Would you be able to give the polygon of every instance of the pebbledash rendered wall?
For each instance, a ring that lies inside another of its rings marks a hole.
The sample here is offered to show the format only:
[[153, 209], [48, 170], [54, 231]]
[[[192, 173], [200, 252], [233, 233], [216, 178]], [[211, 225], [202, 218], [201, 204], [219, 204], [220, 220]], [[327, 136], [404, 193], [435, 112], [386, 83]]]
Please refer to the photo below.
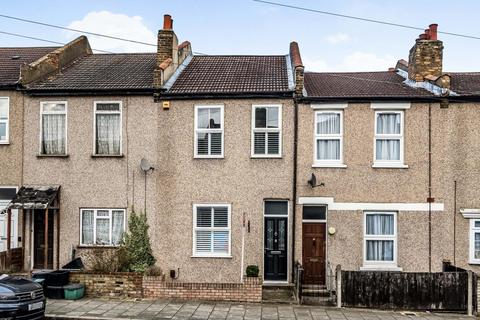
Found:
[[[240, 283], [242, 274], [249, 263], [263, 268], [263, 207], [265, 199], [281, 199], [291, 201], [292, 197], [293, 147], [293, 99], [238, 99], [171, 101], [169, 110], [162, 109], [162, 103], [155, 103], [152, 96], [45, 97], [25, 97], [24, 170], [24, 184], [45, 185], [61, 185], [60, 265], [67, 263], [71, 258], [73, 249], [78, 253], [86, 249], [80, 246], [80, 208], [126, 208], [129, 214], [133, 206], [136, 211], [143, 211], [145, 198], [153, 252], [162, 271], [180, 270], [178, 280], [184, 282]], [[231, 203], [231, 256], [223, 258], [193, 257], [193, 207], [194, 203]], [[282, 158], [251, 158], [251, 134], [252, 108], [254, 104], [282, 104]], [[224, 105], [224, 159], [194, 159], [194, 119], [195, 105], [220, 105]], [[122, 101], [122, 143], [123, 155], [119, 157], [93, 157], [93, 133], [94, 105], [95, 101]], [[44, 101], [67, 101], [67, 157], [38, 157], [39, 145], [40, 104]], [[145, 157], [156, 169], [146, 177], [147, 188], [146, 195], [144, 190], [145, 177], [140, 168], [140, 160]], [[241, 261], [242, 225], [244, 215], [250, 223], [250, 232], [245, 232], [244, 264], [242, 269]], [[30, 262], [31, 254], [27, 249], [26, 260]]]
[[91, 297], [106, 298], [140, 298], [155, 299], [159, 298], [187, 300], [209, 300], [239, 302], [261, 302], [262, 298], [262, 282], [261, 278], [257, 278], [245, 277], [244, 282], [234, 283], [188, 283], [173, 281], [166, 281], [164, 277], [158, 276], [142, 276], [142, 274], [131, 272], [102, 273], [88, 272], [72, 272], [70, 275], [70, 282], [84, 284], [86, 289], [86, 295]]
[[[343, 111], [344, 127], [343, 142], [344, 168], [313, 168], [314, 110], [308, 105], [299, 105], [298, 197], [332, 197], [336, 203], [421, 203], [423, 208], [428, 208], [428, 141], [429, 103], [412, 103], [409, 109], [404, 110], [404, 133], [405, 169], [372, 168], [373, 160], [375, 111], [369, 103], [350, 103]], [[437, 103], [431, 103], [431, 142], [432, 158], [431, 167], [433, 207], [432, 216], [432, 271], [441, 271], [443, 261], [447, 260], [458, 266], [480, 272], [480, 267], [469, 262], [469, 220], [464, 218], [460, 212], [461, 208], [480, 208], [480, 189], [476, 187], [480, 182], [479, 164], [480, 160], [480, 115], [477, 104], [450, 103], [448, 108], [443, 108]], [[363, 242], [364, 210], [329, 210], [327, 214], [327, 228], [334, 227], [337, 231], [332, 235], [327, 235], [327, 259], [333, 266], [341, 263], [342, 269], [359, 270], [363, 265], [364, 246]], [[397, 265], [404, 271], [429, 271], [428, 209], [421, 211], [397, 211]], [[302, 204], [297, 206], [296, 227], [296, 259], [302, 260]], [[324, 182], [326, 186], [311, 189], [306, 182], [312, 172], [316, 174], [318, 183]], [[455, 200], [454, 180], [458, 185]], [[456, 212], [453, 206], [456, 199]], [[443, 203], [443, 210], [438, 209]]]

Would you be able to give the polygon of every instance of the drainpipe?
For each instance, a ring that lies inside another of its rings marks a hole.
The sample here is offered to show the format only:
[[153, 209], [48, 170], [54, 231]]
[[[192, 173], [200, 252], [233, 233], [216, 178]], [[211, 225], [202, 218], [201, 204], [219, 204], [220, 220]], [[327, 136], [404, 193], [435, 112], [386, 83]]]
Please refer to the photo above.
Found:
[[295, 277], [294, 273], [295, 259], [295, 246], [296, 240], [295, 236], [296, 222], [296, 216], [297, 194], [297, 164], [298, 142], [298, 100], [296, 96], [294, 96], [294, 136], [293, 147], [294, 145], [293, 154], [293, 184], [292, 188], [293, 194], [292, 222], [292, 266], [291, 268], [292, 282]]
[[453, 226], [453, 263], [456, 268], [456, 226], [457, 206], [457, 182], [458, 181], [454, 180], [454, 210], [453, 215], [454, 213], [453, 219], [454, 217]]
[[431, 207], [433, 199], [432, 198], [432, 169], [431, 156], [432, 152], [431, 145], [431, 103], [429, 103], [428, 110], [428, 205], [428, 226], [429, 248], [429, 272], [432, 272], [432, 212]]

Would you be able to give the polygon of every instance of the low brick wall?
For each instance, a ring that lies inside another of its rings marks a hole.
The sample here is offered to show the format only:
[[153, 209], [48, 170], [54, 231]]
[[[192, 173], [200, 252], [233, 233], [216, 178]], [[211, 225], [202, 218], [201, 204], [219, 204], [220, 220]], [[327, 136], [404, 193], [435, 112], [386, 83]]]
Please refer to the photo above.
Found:
[[246, 278], [243, 283], [187, 283], [167, 281], [162, 281], [162, 277], [153, 277], [145, 276], [143, 279], [143, 296], [146, 298], [167, 298], [180, 299], [230, 301], [239, 302], [261, 302], [262, 298], [262, 280], [259, 278]]
[[142, 274], [130, 272], [102, 273], [87, 272], [70, 272], [70, 283], [81, 283], [85, 285], [86, 291], [86, 295], [92, 297], [126, 298], [142, 298]]

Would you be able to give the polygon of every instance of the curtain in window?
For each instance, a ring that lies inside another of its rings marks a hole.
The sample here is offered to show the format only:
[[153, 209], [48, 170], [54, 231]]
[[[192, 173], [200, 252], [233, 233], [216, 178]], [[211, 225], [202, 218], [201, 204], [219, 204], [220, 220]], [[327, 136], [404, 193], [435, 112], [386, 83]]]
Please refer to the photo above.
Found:
[[318, 113], [317, 116], [317, 134], [340, 134], [340, 114], [336, 113]]
[[475, 233], [475, 237], [474, 242], [475, 240], [474, 247], [474, 258], [476, 259], [480, 259], [480, 233]]
[[400, 140], [398, 139], [377, 139], [376, 142], [376, 160], [400, 160]]
[[401, 128], [401, 115], [398, 113], [380, 113], [378, 114], [377, 115], [377, 134], [400, 134]]
[[394, 235], [394, 216], [390, 214], [377, 214], [373, 215], [369, 213], [366, 217], [366, 235]]
[[0, 120], [0, 141], [4, 141], [8, 138], [6, 137], [7, 131], [7, 123]]
[[120, 114], [96, 114], [96, 154], [116, 155], [120, 154], [120, 150], [121, 138], [120, 140], [121, 131]]
[[96, 244], [99, 245], [110, 245], [110, 223], [109, 219], [97, 218], [96, 223]]
[[317, 140], [317, 160], [340, 160], [340, 140], [338, 139], [334, 139], [330, 140]]
[[42, 154], [48, 154], [46, 155], [57, 154], [65, 154], [66, 152], [65, 148], [66, 144], [65, 142], [66, 136], [66, 114], [43, 114], [42, 117]]
[[94, 241], [94, 236], [93, 232], [94, 228], [94, 212], [90, 210], [85, 210], [83, 211], [82, 212], [82, 244], [87, 245], [92, 245]]
[[113, 211], [112, 214], [112, 245], [117, 245], [121, 243], [122, 241], [124, 229], [124, 211]]
[[366, 260], [371, 261], [393, 261], [393, 257], [394, 243], [392, 240], [367, 240], [367, 255]]

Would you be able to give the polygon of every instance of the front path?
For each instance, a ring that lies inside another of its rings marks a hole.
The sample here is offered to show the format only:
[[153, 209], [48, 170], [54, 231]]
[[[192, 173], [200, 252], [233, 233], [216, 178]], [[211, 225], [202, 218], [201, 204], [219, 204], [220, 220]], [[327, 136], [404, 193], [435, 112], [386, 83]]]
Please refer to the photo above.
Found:
[[70, 319], [196, 319], [255, 320], [259, 319], [266, 320], [377, 320], [381, 319], [394, 320], [426, 319], [431, 320], [470, 319], [474, 318], [459, 314], [438, 314], [418, 312], [414, 314], [397, 312], [359, 309], [339, 309], [327, 307], [278, 304], [253, 304], [201, 302], [158, 301], [103, 300], [86, 298], [77, 301], [57, 300], [48, 300], [47, 305], [47, 318]]

